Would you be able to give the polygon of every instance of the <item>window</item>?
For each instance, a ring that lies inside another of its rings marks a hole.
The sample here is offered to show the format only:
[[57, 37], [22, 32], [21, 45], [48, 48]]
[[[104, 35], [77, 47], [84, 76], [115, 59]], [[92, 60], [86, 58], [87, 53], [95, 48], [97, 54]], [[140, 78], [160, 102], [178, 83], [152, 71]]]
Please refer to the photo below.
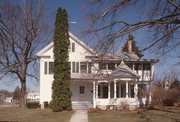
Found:
[[136, 63], [135, 66], [135, 70], [142, 70], [142, 64], [140, 63]]
[[79, 62], [76, 62], [76, 73], [79, 73]]
[[80, 67], [81, 73], [87, 73], [87, 62], [80, 62]]
[[126, 97], [126, 84], [121, 84], [121, 97]]
[[91, 62], [88, 62], [88, 73], [91, 74]]
[[114, 70], [115, 68], [115, 63], [108, 63], [108, 70]]
[[102, 70], [106, 70], [106, 64], [101, 62], [99, 64], [99, 69]]
[[75, 73], [75, 62], [72, 62], [72, 72]]
[[79, 92], [80, 94], [84, 94], [84, 86], [80, 86]]
[[71, 62], [69, 62], [69, 65], [70, 69], [69, 70], [71, 74]]
[[68, 47], [68, 50], [70, 53], [71, 49], [71, 42]]
[[126, 64], [129, 68], [133, 69], [133, 63], [126, 63]]
[[150, 63], [144, 63], [143, 66], [143, 70], [151, 70]]
[[47, 74], [47, 62], [45, 62], [44, 65], [44, 74]]
[[53, 74], [54, 70], [54, 62], [49, 62], [49, 74]]
[[98, 85], [98, 94], [99, 98], [101, 94], [101, 87], [102, 86]]
[[75, 43], [72, 43], [72, 52], [75, 52]]
[[132, 83], [130, 86], [131, 94], [131, 98], [134, 98], [134, 85]]

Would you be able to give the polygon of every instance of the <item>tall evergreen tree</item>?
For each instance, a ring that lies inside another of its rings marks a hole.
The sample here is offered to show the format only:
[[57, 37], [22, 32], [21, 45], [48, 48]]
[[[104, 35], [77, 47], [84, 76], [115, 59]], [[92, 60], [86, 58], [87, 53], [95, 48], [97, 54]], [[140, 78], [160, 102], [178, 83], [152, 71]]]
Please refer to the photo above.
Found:
[[137, 54], [139, 58], [140, 58], [144, 56], [141, 51], [140, 51], [138, 46], [136, 45], [136, 41], [134, 40], [134, 36], [130, 34], [127, 36], [129, 37], [126, 43], [122, 49], [123, 52], [128, 52], [128, 40], [132, 40], [132, 51], [135, 52], [136, 56]]
[[54, 51], [53, 49], [54, 55], [54, 80], [52, 85], [53, 93], [52, 97], [51, 106], [53, 112], [56, 112], [64, 110], [70, 110], [72, 109], [71, 100], [70, 81], [70, 65], [68, 61], [69, 57], [68, 56], [68, 48], [70, 44], [68, 30], [68, 16], [66, 10], [62, 8], [58, 8], [56, 16], [55, 28], [54, 35]]

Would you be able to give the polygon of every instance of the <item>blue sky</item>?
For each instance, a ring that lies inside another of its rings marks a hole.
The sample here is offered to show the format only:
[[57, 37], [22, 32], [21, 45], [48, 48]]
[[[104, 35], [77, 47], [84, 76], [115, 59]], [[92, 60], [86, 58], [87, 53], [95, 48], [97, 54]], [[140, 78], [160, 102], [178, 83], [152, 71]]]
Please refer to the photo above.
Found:
[[[84, 11], [83, 4], [84, 6], [83, 0], [41, 0], [46, 4], [44, 5], [48, 8], [48, 12], [50, 16], [50, 20], [49, 20], [53, 27], [54, 24], [56, 11], [59, 8], [57, 7], [62, 7], [66, 9], [68, 13], [69, 17], [69, 22], [76, 22], [76, 24], [69, 24], [70, 28], [70, 31], [78, 37], [80, 37], [83, 41], [87, 42], [86, 38], [81, 38], [81, 36], [79, 33], [85, 26], [86, 28], [86, 23], [84, 17]], [[144, 58], [160, 58], [160, 62], [157, 64], [156, 65], [156, 72], [157, 74], [161, 74], [166, 71], [168, 71], [172, 69], [175, 69], [179, 71], [180, 73], [180, 69], [178, 65], [173, 65], [178, 62], [179, 59], [174, 57], [174, 53], [180, 53], [180, 49], [176, 49], [167, 56], [166, 57], [157, 57], [156, 54], [150, 52], [146, 52]], [[19, 81], [16, 77], [12, 76], [8, 76], [1, 80], [0, 81], [0, 89], [6, 89], [12, 91], [16, 88], [15, 87], [20, 85]], [[39, 83], [32, 79], [28, 79], [27, 83], [27, 87], [30, 91], [32, 90], [39, 91]], [[134, 33], [135, 39], [140, 47], [144, 45], [142, 42], [145, 40], [145, 36], [141, 33], [136, 32]]]

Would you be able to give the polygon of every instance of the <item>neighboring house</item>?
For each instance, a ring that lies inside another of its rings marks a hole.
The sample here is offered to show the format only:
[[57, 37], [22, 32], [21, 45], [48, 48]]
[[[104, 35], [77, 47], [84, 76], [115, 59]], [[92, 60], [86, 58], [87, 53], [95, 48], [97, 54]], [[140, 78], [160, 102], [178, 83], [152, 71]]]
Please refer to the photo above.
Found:
[[163, 81], [164, 85], [163, 83], [165, 89], [169, 89], [170, 87], [170, 82], [168, 78], [166, 76], [164, 79], [164, 83]]
[[28, 93], [27, 96], [27, 102], [39, 102], [40, 96], [39, 92], [33, 91], [32, 91]]
[[9, 103], [11, 103], [13, 101], [13, 97], [6, 97], [6, 100], [5, 98], [4, 102]]
[[[73, 109], [86, 109], [92, 107], [96, 108], [97, 107], [104, 109], [108, 108], [117, 107], [121, 109], [122, 105], [126, 104], [130, 106], [136, 107], [143, 106], [147, 103], [151, 102], [151, 98], [150, 94], [146, 94], [149, 88], [154, 75], [154, 64], [159, 61], [156, 59], [141, 59], [132, 51], [132, 47], [129, 42], [129, 53], [124, 52], [106, 53], [102, 58], [101, 54], [98, 54], [79, 39], [71, 33], [69, 33], [70, 37], [69, 57], [69, 61], [71, 65], [71, 79], [70, 88], [72, 92], [72, 96], [71, 100]], [[43, 109], [43, 102], [46, 101], [50, 102], [52, 98], [53, 67], [54, 66], [53, 49], [53, 41], [51, 43], [38, 52], [37, 55], [39, 57], [40, 65], [40, 103]]]

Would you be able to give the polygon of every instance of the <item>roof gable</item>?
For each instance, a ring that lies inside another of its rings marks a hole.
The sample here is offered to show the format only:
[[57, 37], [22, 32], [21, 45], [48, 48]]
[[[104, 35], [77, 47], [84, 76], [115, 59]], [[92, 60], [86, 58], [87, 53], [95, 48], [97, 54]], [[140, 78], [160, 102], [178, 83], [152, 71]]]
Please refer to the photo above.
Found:
[[112, 77], [138, 77], [140, 76], [136, 73], [130, 68], [122, 61], [120, 65], [114, 70], [112, 72], [110, 75]]
[[[69, 33], [69, 37], [70, 35], [69, 39], [70, 38], [80, 45], [81, 46], [90, 53], [93, 54], [96, 52], [85, 43], [70, 32]], [[40, 56], [41, 56], [49, 50], [53, 48], [53, 43], [54, 45], [53, 41], [50, 43], [42, 49], [35, 55]]]

